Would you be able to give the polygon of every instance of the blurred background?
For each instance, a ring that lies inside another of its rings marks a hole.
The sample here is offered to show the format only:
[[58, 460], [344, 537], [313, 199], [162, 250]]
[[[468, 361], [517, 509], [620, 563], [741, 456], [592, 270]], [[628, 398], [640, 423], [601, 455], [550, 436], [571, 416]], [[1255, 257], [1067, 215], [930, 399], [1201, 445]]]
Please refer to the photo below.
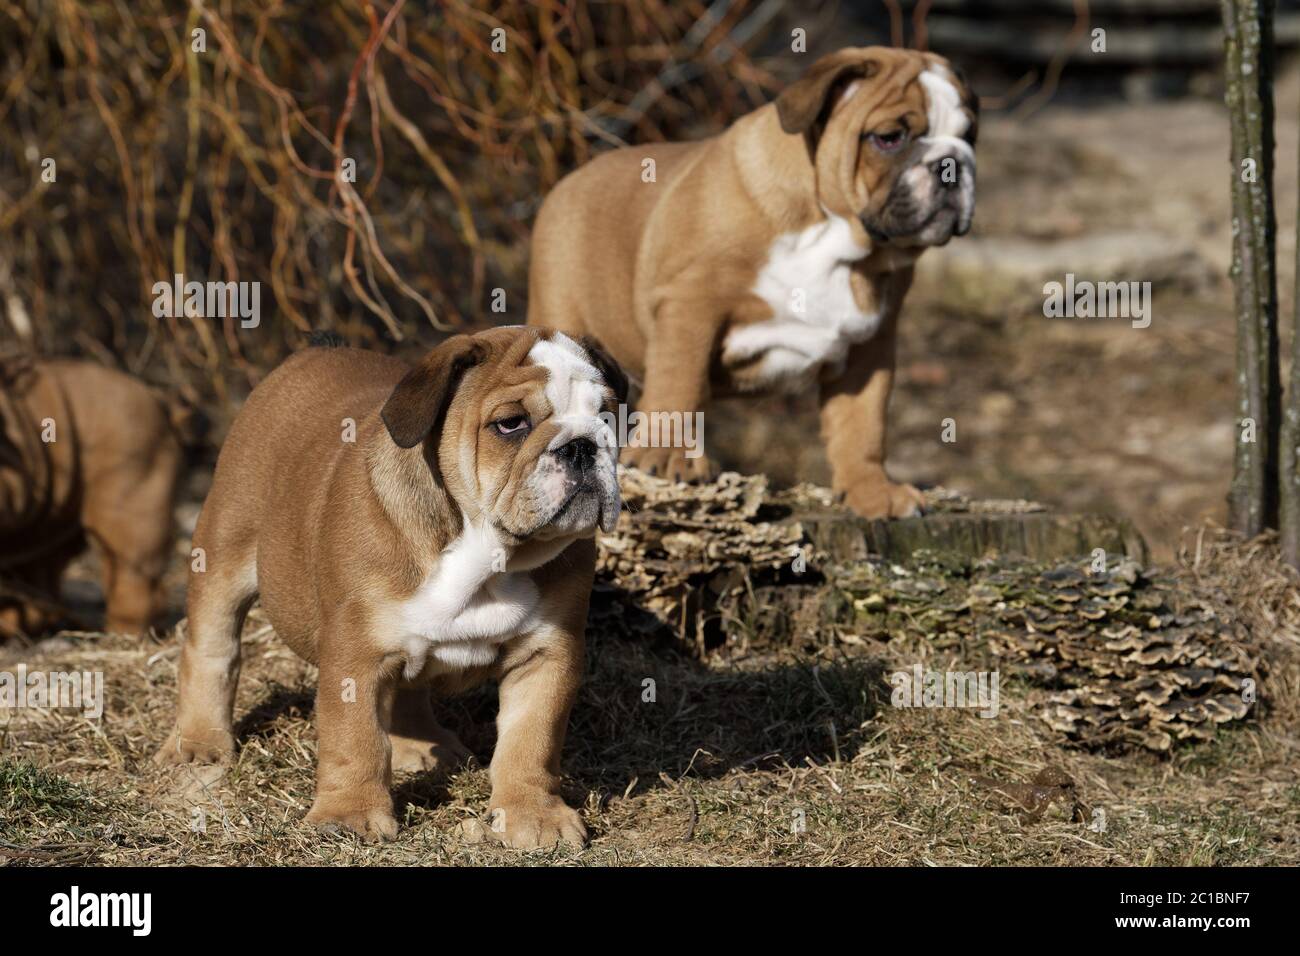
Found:
[[[896, 478], [986, 497], [1026, 497], [1067, 509], [1113, 511], [1134, 518], [1159, 557], [1168, 555], [1183, 526], [1224, 515], [1233, 439], [1234, 334], [1231, 307], [1228, 137], [1222, 80], [1219, 0], [867, 0], [837, 3], [749, 0], [461, 3], [382, 0], [0, 0], [0, 347], [90, 356], [178, 392], [206, 410], [214, 426], [196, 457], [210, 461], [231, 416], [252, 386], [313, 329], [333, 330], [360, 346], [414, 354], [453, 330], [525, 321], [529, 229], [543, 196], [565, 172], [615, 145], [708, 135], [773, 96], [823, 52], [875, 43], [926, 47], [956, 60], [982, 97], [978, 205], [973, 235], [924, 255], [904, 315], [890, 457]], [[779, 483], [828, 480], [811, 397], [721, 404], [707, 418], [707, 440], [724, 466], [768, 473]], [[1300, 2], [1282, 0], [1278, 16], [1278, 241], [1284, 326], [1291, 311], [1294, 270]], [[1155, 293], [1151, 327], [1136, 330], [1123, 320], [1044, 319], [1042, 285], [1070, 272], [1084, 279], [1151, 282]], [[179, 272], [188, 280], [261, 282], [261, 325], [242, 329], [237, 318], [155, 317], [152, 287]], [[957, 421], [957, 442], [939, 440], [944, 418]]]

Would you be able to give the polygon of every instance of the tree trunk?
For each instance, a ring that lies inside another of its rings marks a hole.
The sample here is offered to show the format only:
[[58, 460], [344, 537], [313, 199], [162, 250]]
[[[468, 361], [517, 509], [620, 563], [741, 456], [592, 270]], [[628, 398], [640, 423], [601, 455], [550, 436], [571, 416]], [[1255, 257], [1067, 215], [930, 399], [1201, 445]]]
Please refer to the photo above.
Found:
[[1275, 271], [1275, 218], [1273, 198], [1273, 0], [1222, 0], [1225, 35], [1226, 100], [1231, 120], [1233, 224], [1233, 266], [1237, 328], [1237, 421], [1233, 483], [1229, 495], [1229, 522], [1234, 529], [1252, 536], [1278, 523], [1278, 456], [1281, 409], [1277, 335], [1277, 301]]
[[[1284, 559], [1292, 566], [1300, 569], [1300, 462], [1296, 461], [1300, 453], [1300, 241], [1296, 250], [1296, 299], [1294, 308], [1291, 349], [1291, 365], [1279, 446], [1280, 468], [1279, 496], [1280, 516], [1280, 541]], [[1300, 227], [1300, 203], [1297, 212], [1297, 226]]]

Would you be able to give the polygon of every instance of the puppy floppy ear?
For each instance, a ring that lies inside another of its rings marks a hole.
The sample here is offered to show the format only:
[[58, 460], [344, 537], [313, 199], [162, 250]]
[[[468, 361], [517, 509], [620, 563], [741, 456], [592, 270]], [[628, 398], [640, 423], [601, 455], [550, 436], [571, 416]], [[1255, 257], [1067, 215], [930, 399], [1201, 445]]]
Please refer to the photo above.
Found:
[[446, 340], [430, 352], [401, 379], [383, 406], [381, 417], [392, 439], [399, 447], [410, 448], [420, 443], [440, 425], [461, 374], [465, 369], [482, 362], [484, 348], [469, 335], [459, 334]]
[[621, 367], [596, 339], [590, 336], [582, 336], [578, 342], [588, 354], [596, 368], [600, 371], [605, 383], [614, 393], [616, 404], [626, 404], [628, 399], [629, 381]]
[[783, 91], [775, 101], [782, 130], [788, 134], [806, 134], [828, 112], [834, 97], [847, 83], [855, 79], [867, 79], [876, 75], [881, 69], [880, 63], [853, 51], [839, 51], [818, 59], [802, 78]]

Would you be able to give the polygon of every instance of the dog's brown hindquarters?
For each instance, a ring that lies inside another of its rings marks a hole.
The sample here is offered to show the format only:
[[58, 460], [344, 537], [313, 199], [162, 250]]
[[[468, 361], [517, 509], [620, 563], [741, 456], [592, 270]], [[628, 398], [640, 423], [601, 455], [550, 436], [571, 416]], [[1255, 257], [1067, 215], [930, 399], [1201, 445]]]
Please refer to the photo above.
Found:
[[148, 628], [161, 610], [160, 583], [172, 553], [174, 500], [183, 466], [182, 449], [170, 423], [168, 410], [153, 389], [123, 373], [81, 360], [34, 361], [22, 374], [0, 382], [0, 576], [32, 589], [33, 600], [11, 600], [0, 611], [0, 627], [35, 634], [57, 623], [58, 585], [68, 564], [92, 540], [102, 551], [108, 631], [138, 634]]

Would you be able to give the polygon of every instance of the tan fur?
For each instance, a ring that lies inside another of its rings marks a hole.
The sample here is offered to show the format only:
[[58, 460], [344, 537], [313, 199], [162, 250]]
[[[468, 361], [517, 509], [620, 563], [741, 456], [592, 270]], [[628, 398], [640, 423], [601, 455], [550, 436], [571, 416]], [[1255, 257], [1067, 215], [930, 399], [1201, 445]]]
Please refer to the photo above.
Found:
[[[136, 634], [148, 628], [160, 609], [158, 586], [171, 554], [173, 501], [183, 458], [163, 403], [148, 386], [120, 372], [87, 362], [66, 360], [32, 361], [9, 359], [0, 370], [0, 578], [31, 599], [0, 598], [0, 632], [36, 634], [56, 624], [59, 582], [67, 565], [92, 540], [102, 549], [108, 631]], [[53, 442], [42, 441], [47, 419], [53, 426]]]
[[[428, 700], [430, 688], [452, 692], [491, 678], [500, 681], [499, 739], [491, 765], [491, 810], [504, 818], [498, 836], [513, 846], [532, 847], [586, 836], [581, 819], [559, 796], [559, 762], [567, 719], [581, 676], [587, 607], [595, 564], [594, 529], [562, 534], [533, 526], [547, 517], [528, 513], [523, 486], [555, 431], [544, 395], [545, 372], [526, 360], [540, 332], [516, 327], [449, 339], [412, 369], [390, 357], [349, 349], [308, 349], [291, 357], [254, 390], [229, 433], [193, 541], [207, 552], [207, 572], [190, 576], [189, 631], [181, 654], [177, 726], [157, 756], [164, 763], [220, 761], [234, 751], [233, 714], [243, 616], [257, 596], [280, 637], [319, 669], [317, 795], [307, 820], [322, 826], [339, 826], [369, 838], [392, 838], [397, 832], [389, 790], [393, 770], [445, 768], [467, 755], [457, 738], [435, 722]], [[399, 643], [402, 612], [468, 525], [487, 516], [504, 532], [507, 569], [523, 568], [540, 593], [534, 625], [501, 644], [494, 660], [482, 666], [452, 667]], [[515, 405], [526, 406], [535, 424], [527, 439], [513, 444], [493, 435], [490, 424]], [[341, 441], [344, 419], [356, 422], [356, 443]]]
[[[887, 245], [868, 233], [867, 222], [884, 227], [891, 223], [890, 192], [906, 169], [901, 156], [885, 155], [862, 144], [866, 132], [901, 125], [917, 138], [927, 131], [926, 96], [917, 77], [928, 68], [948, 70], [941, 57], [909, 51], [871, 48], [840, 51], [820, 60], [776, 101], [741, 118], [720, 135], [697, 142], [636, 146], [605, 153], [559, 182], [542, 206], [532, 240], [529, 323], [598, 338], [641, 386], [640, 411], [690, 412], [704, 409], [712, 396], [763, 387], [752, 367], [723, 365], [718, 358], [729, 332], [773, 317], [770, 304], [753, 291], [776, 238], [826, 221], [826, 212], [849, 219], [853, 241], [871, 251], [853, 264], [849, 285], [858, 307], [882, 314], [880, 332], [852, 348], [843, 366], [821, 377], [822, 424], [835, 487], [855, 510], [869, 517], [904, 514], [922, 501], [916, 489], [891, 483], [884, 474], [885, 417], [894, 360], [894, 326], [921, 247], [907, 235], [895, 235]], [[623, 460], [677, 479], [700, 479], [712, 470], [706, 457], [687, 458], [681, 448], [627, 448]], [[643, 162], [654, 159], [656, 182], [642, 182]], [[972, 96], [961, 86], [961, 94], [974, 136]]]

